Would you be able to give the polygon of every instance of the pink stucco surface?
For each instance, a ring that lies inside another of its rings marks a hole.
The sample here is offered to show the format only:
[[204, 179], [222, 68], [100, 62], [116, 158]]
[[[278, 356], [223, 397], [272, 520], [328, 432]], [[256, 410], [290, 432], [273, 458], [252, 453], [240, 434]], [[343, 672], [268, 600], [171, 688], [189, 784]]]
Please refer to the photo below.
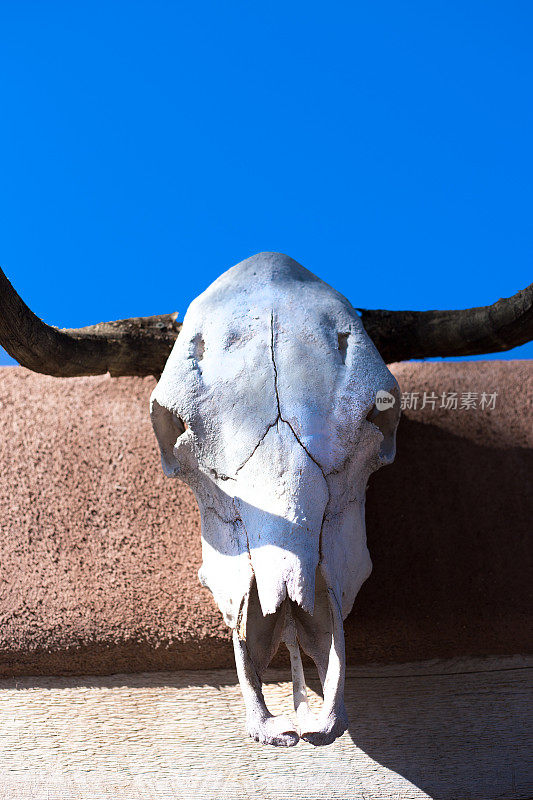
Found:
[[[148, 414], [148, 399], [155, 380], [107, 377], [59, 379], [33, 374], [21, 368], [1, 368], [0, 377], [0, 675], [94, 673], [228, 666], [234, 663], [229, 634], [208, 591], [199, 585], [200, 527], [196, 502], [185, 484], [164, 477]], [[532, 582], [531, 523], [533, 516], [533, 366], [531, 361], [393, 364], [403, 393], [419, 392], [416, 409], [405, 409], [400, 425], [397, 461], [372, 477], [367, 496], [367, 529], [374, 569], [345, 624], [348, 662], [403, 661], [442, 657], [526, 652], [531, 649], [527, 620]], [[460, 406], [463, 393], [477, 393], [476, 408], [441, 408], [441, 395], [457, 392]], [[496, 393], [495, 409], [480, 408], [481, 392]], [[424, 392], [437, 396], [437, 401], [422, 408]]]

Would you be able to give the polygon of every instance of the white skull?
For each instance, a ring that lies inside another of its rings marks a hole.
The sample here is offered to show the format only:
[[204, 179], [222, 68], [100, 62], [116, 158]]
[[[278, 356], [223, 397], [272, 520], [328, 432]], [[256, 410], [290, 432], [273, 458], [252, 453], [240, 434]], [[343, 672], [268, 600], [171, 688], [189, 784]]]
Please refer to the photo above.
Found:
[[[166, 475], [179, 477], [193, 488], [201, 513], [203, 564], [199, 574], [201, 583], [209, 588], [233, 633], [237, 666], [247, 710], [248, 731], [256, 740], [290, 746], [301, 737], [315, 744], [328, 744], [347, 728], [344, 700], [344, 643], [342, 621], [351, 609], [357, 592], [371, 571], [364, 521], [365, 492], [369, 474], [395, 458], [395, 432], [399, 416], [398, 387], [349, 301], [292, 259], [279, 253], [262, 253], [241, 262], [218, 278], [189, 308], [179, 336], [151, 398], [151, 413]], [[282, 639], [291, 653], [297, 725], [285, 717], [273, 717], [266, 707], [261, 690], [261, 677]], [[315, 661], [324, 689], [324, 703], [319, 719], [309, 713], [298, 644]], [[390, 401], [381, 412], [376, 406], [377, 393]]]

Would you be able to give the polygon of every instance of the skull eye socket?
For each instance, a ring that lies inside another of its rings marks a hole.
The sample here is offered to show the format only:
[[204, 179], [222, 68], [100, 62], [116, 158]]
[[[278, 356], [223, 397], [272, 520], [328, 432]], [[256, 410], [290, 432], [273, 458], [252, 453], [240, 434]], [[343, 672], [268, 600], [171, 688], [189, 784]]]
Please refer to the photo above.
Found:
[[370, 422], [371, 422], [375, 424], [375, 421], [378, 417], [380, 413], [379, 409], [377, 408], [375, 404], [374, 404], [371, 409], [366, 416], [366, 419]]
[[174, 448], [178, 440], [188, 428], [187, 423], [179, 416], [173, 413], [153, 399], [151, 406], [151, 415], [152, 423], [160, 448], [163, 467], [166, 474], [171, 477], [177, 475], [179, 471], [179, 467], [174, 454]]
[[188, 429], [188, 425], [180, 416], [172, 414], [171, 417], [171, 423], [173, 427], [176, 432], [178, 438]]
[[347, 355], [348, 345], [349, 332], [344, 333], [338, 333], [338, 350], [340, 354], [341, 362], [346, 365], [346, 359]]
[[382, 432], [383, 438], [380, 447], [379, 456], [385, 463], [389, 463], [394, 459], [396, 446], [396, 430], [400, 414], [400, 406], [398, 389], [394, 388], [390, 393], [384, 393], [390, 397], [392, 395], [393, 400], [390, 400], [388, 405], [382, 404], [380, 409], [375, 403], [366, 416], [366, 419]]

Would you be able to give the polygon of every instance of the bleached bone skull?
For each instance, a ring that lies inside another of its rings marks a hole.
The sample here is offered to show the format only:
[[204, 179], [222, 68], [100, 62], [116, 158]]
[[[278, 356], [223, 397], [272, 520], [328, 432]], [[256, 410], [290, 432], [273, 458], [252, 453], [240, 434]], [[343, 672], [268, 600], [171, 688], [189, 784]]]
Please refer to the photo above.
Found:
[[[345, 666], [343, 620], [351, 610], [356, 594], [372, 569], [366, 542], [364, 511], [368, 475], [394, 459], [396, 429], [399, 417], [398, 386], [348, 300], [292, 259], [279, 253], [260, 253], [229, 269], [190, 305], [179, 336], [151, 398], [151, 416], [166, 474], [186, 481], [194, 491], [201, 513], [203, 564], [199, 573], [201, 583], [209, 588], [233, 634], [237, 670], [247, 710], [248, 733], [260, 742], [290, 746], [300, 737], [315, 744], [328, 744], [344, 732], [348, 724], [343, 699]], [[291, 658], [297, 725], [285, 716], [273, 717], [266, 707], [261, 688], [262, 675], [282, 640], [287, 644]], [[315, 661], [323, 687], [324, 703], [318, 718], [309, 712], [299, 647]], [[375, 407], [378, 392], [394, 396], [383, 411]]]

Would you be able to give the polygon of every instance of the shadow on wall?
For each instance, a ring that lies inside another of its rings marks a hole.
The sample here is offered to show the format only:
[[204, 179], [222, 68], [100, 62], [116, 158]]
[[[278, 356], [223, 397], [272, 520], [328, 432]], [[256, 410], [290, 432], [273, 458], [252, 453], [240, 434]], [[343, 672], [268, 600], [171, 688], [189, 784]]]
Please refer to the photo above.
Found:
[[532, 598], [532, 550], [530, 534], [533, 515], [533, 452], [527, 449], [481, 445], [432, 425], [418, 422], [404, 416], [399, 425], [396, 463], [372, 476], [367, 495], [367, 541], [375, 568], [356, 599], [354, 609], [345, 623], [348, 662], [413, 661], [427, 658], [531, 652], [529, 616]]

